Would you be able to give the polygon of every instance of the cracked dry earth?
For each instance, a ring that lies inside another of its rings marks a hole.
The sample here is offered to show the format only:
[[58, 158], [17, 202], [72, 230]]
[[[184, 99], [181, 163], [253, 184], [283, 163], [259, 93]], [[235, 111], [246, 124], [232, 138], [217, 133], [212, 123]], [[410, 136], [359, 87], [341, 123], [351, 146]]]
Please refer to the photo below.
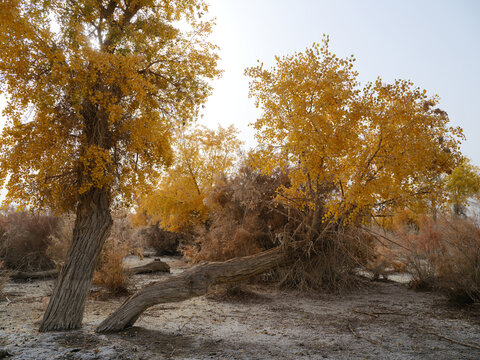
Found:
[[[45, 309], [47, 297], [53, 288], [53, 281], [8, 282], [0, 299], [0, 348], [10, 355], [9, 359], [436, 359], [480, 359], [480, 309], [478, 305], [462, 309], [451, 307], [441, 295], [409, 290], [404, 284], [376, 282], [344, 295], [320, 294], [310, 295], [294, 291], [282, 291], [273, 287], [254, 285], [247, 286], [249, 295], [238, 298], [216, 296], [200, 297], [183, 302], [152, 307], [144, 313], [134, 327], [116, 334], [99, 335], [94, 333], [94, 327], [118, 306], [125, 298], [101, 301], [92, 296], [88, 302], [84, 320], [84, 326], [81, 330], [68, 332], [38, 333], [38, 323]], [[132, 283], [138, 288], [166, 275], [136, 275]], [[182, 271], [179, 260], [168, 259], [174, 272]]]

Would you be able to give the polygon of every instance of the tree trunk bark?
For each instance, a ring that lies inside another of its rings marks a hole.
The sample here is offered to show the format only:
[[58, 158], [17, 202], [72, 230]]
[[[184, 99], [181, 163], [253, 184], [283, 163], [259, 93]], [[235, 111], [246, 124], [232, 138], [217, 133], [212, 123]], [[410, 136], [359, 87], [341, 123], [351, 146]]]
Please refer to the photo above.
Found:
[[112, 224], [112, 218], [110, 212], [110, 192], [106, 189], [93, 188], [79, 196], [72, 242], [68, 252], [68, 261], [61, 271], [40, 326], [40, 331], [65, 330], [76, 329], [81, 326], [86, 300], [97, 261], [104, 243], [110, 232]]
[[119, 309], [114, 312], [97, 327], [96, 332], [116, 332], [133, 325], [138, 318], [147, 308], [160, 303], [185, 301], [190, 298], [205, 295], [210, 286], [215, 284], [236, 282], [262, 273], [289, 262], [289, 258], [285, 249], [279, 247], [255, 255], [234, 259], [224, 262], [209, 263], [198, 265], [180, 274], [175, 275], [146, 287], [126, 300]]

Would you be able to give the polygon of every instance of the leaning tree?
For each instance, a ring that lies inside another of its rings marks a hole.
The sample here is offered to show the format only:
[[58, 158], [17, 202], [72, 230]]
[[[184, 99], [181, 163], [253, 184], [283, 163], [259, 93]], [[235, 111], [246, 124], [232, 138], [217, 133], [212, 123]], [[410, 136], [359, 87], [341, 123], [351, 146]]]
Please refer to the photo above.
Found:
[[1, 92], [7, 95], [8, 101], [4, 114], [8, 120], [0, 139], [0, 185], [8, 189], [6, 202], [58, 212], [76, 210], [76, 219], [67, 264], [63, 267], [40, 327], [41, 331], [79, 328], [81, 324], [87, 295], [99, 254], [112, 225], [110, 210], [113, 203], [120, 201], [128, 203], [136, 192], [146, 190], [161, 168], [171, 160], [170, 135], [172, 128], [194, 118], [210, 92], [208, 80], [218, 76], [216, 48], [206, 39], [212, 28], [212, 21], [202, 19], [208, 7], [202, 0], [1, 0], [0, 5], [0, 66]]

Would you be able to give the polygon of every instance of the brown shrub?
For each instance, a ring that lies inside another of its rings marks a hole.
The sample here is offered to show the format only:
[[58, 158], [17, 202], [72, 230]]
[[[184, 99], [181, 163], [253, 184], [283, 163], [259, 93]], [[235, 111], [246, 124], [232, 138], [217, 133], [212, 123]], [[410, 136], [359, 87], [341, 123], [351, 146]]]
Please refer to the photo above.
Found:
[[178, 233], [165, 230], [161, 228], [157, 225], [143, 226], [139, 231], [139, 236], [143, 238], [145, 245], [155, 250], [156, 256], [175, 255], [181, 254], [178, 249], [180, 243], [184, 243], [189, 241], [191, 237], [189, 234], [183, 233]]
[[425, 216], [418, 221], [418, 230], [406, 229], [397, 230], [397, 239], [412, 251], [399, 252], [408, 269], [412, 273], [413, 279], [412, 287], [419, 288], [435, 289], [445, 293], [452, 301], [465, 303], [480, 302], [480, 227], [478, 223], [471, 219], [441, 217], [436, 220]]
[[72, 212], [64, 215], [59, 219], [58, 225], [54, 232], [50, 234], [49, 241], [49, 245], [46, 251], [47, 256], [59, 267], [64, 265], [67, 257], [67, 253], [72, 239], [75, 220], [75, 216]]
[[[184, 248], [184, 255], [196, 261], [224, 261], [235, 257], [251, 255], [280, 245], [290, 252], [286, 255], [294, 259], [293, 263], [284, 268], [274, 270], [263, 277], [285, 286], [306, 289], [321, 289], [331, 291], [338, 291], [358, 284], [359, 280], [354, 270], [363, 265], [372, 257], [374, 250], [374, 238], [353, 226], [345, 226], [334, 221], [323, 222], [325, 214], [320, 200], [317, 209], [290, 207], [276, 199], [277, 191], [289, 186], [287, 175], [280, 171], [270, 176], [261, 175], [245, 165], [234, 179], [223, 179], [206, 198], [207, 205], [212, 209], [209, 220], [205, 227], [196, 230], [195, 243]], [[301, 244], [292, 249], [287, 245], [292, 243]], [[329, 189], [328, 185], [318, 189]], [[322, 197], [317, 194], [317, 200]]]
[[440, 234], [438, 225], [431, 218], [424, 216], [419, 221], [419, 225], [418, 230], [411, 228], [403, 233], [403, 242], [411, 251], [405, 254], [405, 261], [408, 268], [413, 277], [412, 287], [416, 289], [432, 289], [436, 286], [437, 276], [437, 266], [440, 260], [443, 246], [443, 242]]
[[50, 236], [56, 229], [58, 225], [58, 218], [50, 215], [43, 215], [35, 214], [25, 211], [16, 211], [10, 210], [0, 215], [0, 258], [3, 259], [4, 266], [10, 269], [26, 271], [36, 271], [52, 269], [56, 266], [47, 255], [46, 251], [50, 241]]
[[480, 302], [480, 225], [471, 220], [457, 218], [451, 221], [443, 221], [441, 227], [441, 237], [443, 241], [441, 252], [437, 259], [438, 279], [438, 287], [449, 296], [452, 301], [464, 303]]
[[3, 268], [3, 263], [4, 262], [0, 261], [0, 292], [2, 291], [5, 285], [9, 278], [8, 273], [4, 273], [2, 270]]
[[293, 264], [287, 267], [277, 270], [275, 275], [279, 280], [281, 285], [298, 288], [304, 290], [321, 290], [337, 293], [358, 286], [361, 282], [356, 270], [363, 267], [374, 256], [375, 240], [371, 235], [354, 227], [340, 227], [323, 232], [322, 236], [316, 237], [294, 254], [295, 260]]
[[123, 266], [123, 260], [128, 254], [128, 248], [127, 244], [122, 242], [118, 237], [111, 236], [106, 242], [102, 250], [93, 279], [94, 284], [102, 287], [113, 295], [118, 295], [128, 293], [129, 276]]
[[210, 261], [224, 261], [235, 257], [251, 255], [278, 245], [275, 240], [277, 234], [283, 231], [288, 219], [280, 212], [281, 206], [273, 203], [276, 191], [281, 185], [287, 185], [288, 179], [282, 171], [270, 176], [262, 175], [254, 171], [248, 166], [243, 166], [236, 177], [230, 179], [224, 178], [219, 181], [217, 185], [204, 200], [211, 210], [206, 226], [196, 228], [193, 243], [183, 246], [182, 253], [195, 261], [205, 260]]

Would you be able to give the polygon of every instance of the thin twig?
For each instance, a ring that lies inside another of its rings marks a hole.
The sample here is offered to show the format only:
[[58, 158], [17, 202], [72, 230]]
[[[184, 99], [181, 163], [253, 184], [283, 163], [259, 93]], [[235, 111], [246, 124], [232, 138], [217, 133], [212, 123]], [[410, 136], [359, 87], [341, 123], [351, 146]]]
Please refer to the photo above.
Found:
[[382, 347], [388, 350], [388, 349], [381, 344], [379, 342], [364, 336], [362, 336], [356, 333], [349, 322], [348, 323], [348, 327], [350, 331], [356, 338], [360, 338], [366, 340], [371, 343], [378, 346]]
[[388, 241], [404, 249], [410, 251], [408, 252], [413, 252], [412, 250], [387, 237], [372, 230], [362, 226], [360, 228], [376, 236], [379, 236]]
[[396, 312], [372, 312], [372, 314], [379, 315], [390, 315], [405, 316], [409, 316], [409, 314], [405, 314]]
[[450, 338], [434, 332], [429, 331], [424, 328], [421, 329], [426, 333], [437, 336], [438, 337], [442, 339], [444, 339], [453, 343], [455, 343], [463, 346], [480, 350], [480, 346], [476, 344], [472, 344], [466, 343]]
[[378, 318], [378, 314], [373, 313], [365, 312], [358, 310], [354, 309], [353, 311], [357, 313], [362, 314], [368, 315], [373, 317]]

